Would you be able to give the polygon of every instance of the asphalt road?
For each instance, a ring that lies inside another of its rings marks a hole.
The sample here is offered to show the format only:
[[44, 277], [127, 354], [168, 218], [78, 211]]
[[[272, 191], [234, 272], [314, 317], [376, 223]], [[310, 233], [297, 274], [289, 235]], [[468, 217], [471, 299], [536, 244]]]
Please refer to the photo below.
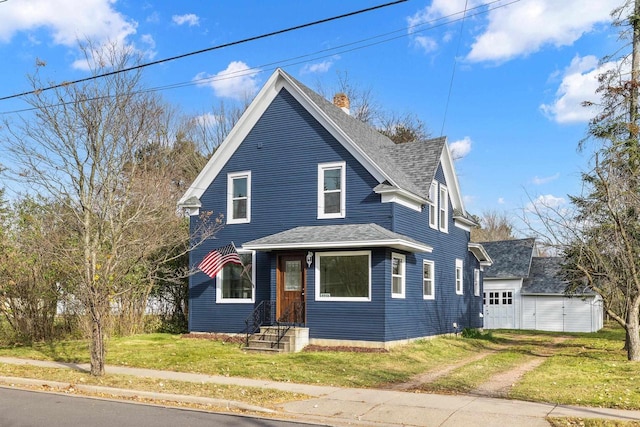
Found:
[[286, 427], [303, 426], [308, 424], [285, 422], [240, 416], [226, 415], [129, 403], [55, 394], [12, 389], [0, 387], [0, 427], [138, 427], [161, 427], [165, 426], [196, 427], [212, 426], [233, 427]]

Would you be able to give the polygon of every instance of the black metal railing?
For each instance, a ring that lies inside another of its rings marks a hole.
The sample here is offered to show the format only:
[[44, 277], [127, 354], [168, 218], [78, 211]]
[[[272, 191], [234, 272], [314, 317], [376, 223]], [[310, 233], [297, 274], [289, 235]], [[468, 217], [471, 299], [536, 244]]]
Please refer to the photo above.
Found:
[[271, 348], [276, 348], [290, 329], [294, 326], [303, 325], [305, 322], [304, 303], [301, 301], [296, 301], [291, 303], [283, 309], [280, 316], [276, 319], [275, 311], [277, 302], [264, 300], [260, 302], [253, 311], [251, 315], [245, 320], [245, 328], [246, 334], [245, 345], [248, 346], [250, 337], [257, 333], [262, 326], [268, 325], [274, 327], [278, 338], [270, 344]]
[[261, 326], [267, 325], [271, 325], [275, 316], [275, 309], [276, 305], [274, 301], [264, 300], [258, 304], [249, 317], [245, 318], [245, 330], [246, 336], [245, 343], [248, 347], [250, 337], [260, 330]]

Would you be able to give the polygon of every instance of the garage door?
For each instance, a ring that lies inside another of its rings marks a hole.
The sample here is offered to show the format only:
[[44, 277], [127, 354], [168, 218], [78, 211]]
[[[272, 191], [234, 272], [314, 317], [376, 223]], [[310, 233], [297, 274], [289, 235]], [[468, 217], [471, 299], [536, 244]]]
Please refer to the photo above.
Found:
[[569, 298], [558, 296], [523, 296], [522, 302], [523, 308], [522, 328], [550, 331], [567, 332], [589, 332], [596, 331], [600, 329], [598, 322], [601, 317], [598, 307], [593, 307], [593, 299]]
[[496, 290], [494, 291], [488, 291], [484, 293], [483, 301], [484, 309], [484, 328], [489, 329], [511, 329], [515, 328], [514, 290]]

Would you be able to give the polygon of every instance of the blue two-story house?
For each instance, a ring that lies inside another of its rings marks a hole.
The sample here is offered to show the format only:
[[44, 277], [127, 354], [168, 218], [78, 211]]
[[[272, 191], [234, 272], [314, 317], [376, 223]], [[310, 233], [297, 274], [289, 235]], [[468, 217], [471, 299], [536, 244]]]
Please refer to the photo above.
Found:
[[192, 230], [197, 227], [201, 212], [224, 213], [225, 226], [214, 237], [190, 252], [191, 266], [196, 266], [210, 250], [234, 242], [244, 265], [227, 264], [214, 279], [199, 271], [190, 278], [189, 329], [193, 332], [242, 333], [255, 310], [266, 304], [276, 312], [269, 321], [292, 322], [307, 329], [310, 344], [386, 347], [424, 337], [456, 332], [466, 327], [482, 328], [482, 267], [492, 262], [481, 245], [470, 243], [470, 228], [476, 225], [465, 211], [454, 166], [445, 137], [397, 145], [371, 127], [350, 116], [345, 109], [331, 103], [280, 69], [275, 71], [178, 204], [190, 213]]

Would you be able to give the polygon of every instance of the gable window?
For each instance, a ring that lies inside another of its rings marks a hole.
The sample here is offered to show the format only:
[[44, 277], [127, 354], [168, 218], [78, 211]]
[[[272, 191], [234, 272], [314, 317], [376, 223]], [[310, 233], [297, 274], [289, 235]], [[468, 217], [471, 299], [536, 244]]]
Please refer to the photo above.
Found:
[[255, 263], [255, 252], [251, 251], [238, 251], [242, 265], [229, 263], [224, 266], [218, 274], [216, 280], [217, 285], [216, 292], [217, 302], [228, 303], [249, 303], [254, 302], [254, 291], [253, 287], [255, 270], [253, 267]]
[[392, 253], [392, 298], [405, 298], [405, 264], [406, 258], [404, 255]]
[[316, 300], [321, 301], [370, 301], [371, 289], [370, 269], [370, 251], [354, 251], [352, 252], [334, 252], [316, 253], [315, 267], [316, 293]]
[[227, 185], [227, 223], [231, 224], [238, 223], [246, 223], [250, 222], [251, 206], [251, 171], [232, 173], [228, 174]]
[[448, 230], [448, 191], [446, 187], [441, 185], [440, 188], [440, 200], [439, 207], [440, 205], [439, 214], [439, 227], [440, 231], [447, 232]]
[[462, 295], [463, 293], [463, 260], [459, 259], [456, 259], [455, 264], [455, 288], [456, 294]]
[[480, 270], [478, 269], [474, 269], [474, 295], [476, 296], [480, 296]]
[[423, 299], [435, 299], [435, 270], [433, 261], [423, 260]]
[[432, 181], [429, 192], [429, 199], [432, 201], [429, 205], [429, 225], [431, 228], [438, 229], [438, 184], [436, 181]]
[[346, 166], [344, 162], [318, 164], [318, 219], [331, 218], [345, 218], [345, 204], [346, 200], [345, 187], [346, 182], [345, 171]]

